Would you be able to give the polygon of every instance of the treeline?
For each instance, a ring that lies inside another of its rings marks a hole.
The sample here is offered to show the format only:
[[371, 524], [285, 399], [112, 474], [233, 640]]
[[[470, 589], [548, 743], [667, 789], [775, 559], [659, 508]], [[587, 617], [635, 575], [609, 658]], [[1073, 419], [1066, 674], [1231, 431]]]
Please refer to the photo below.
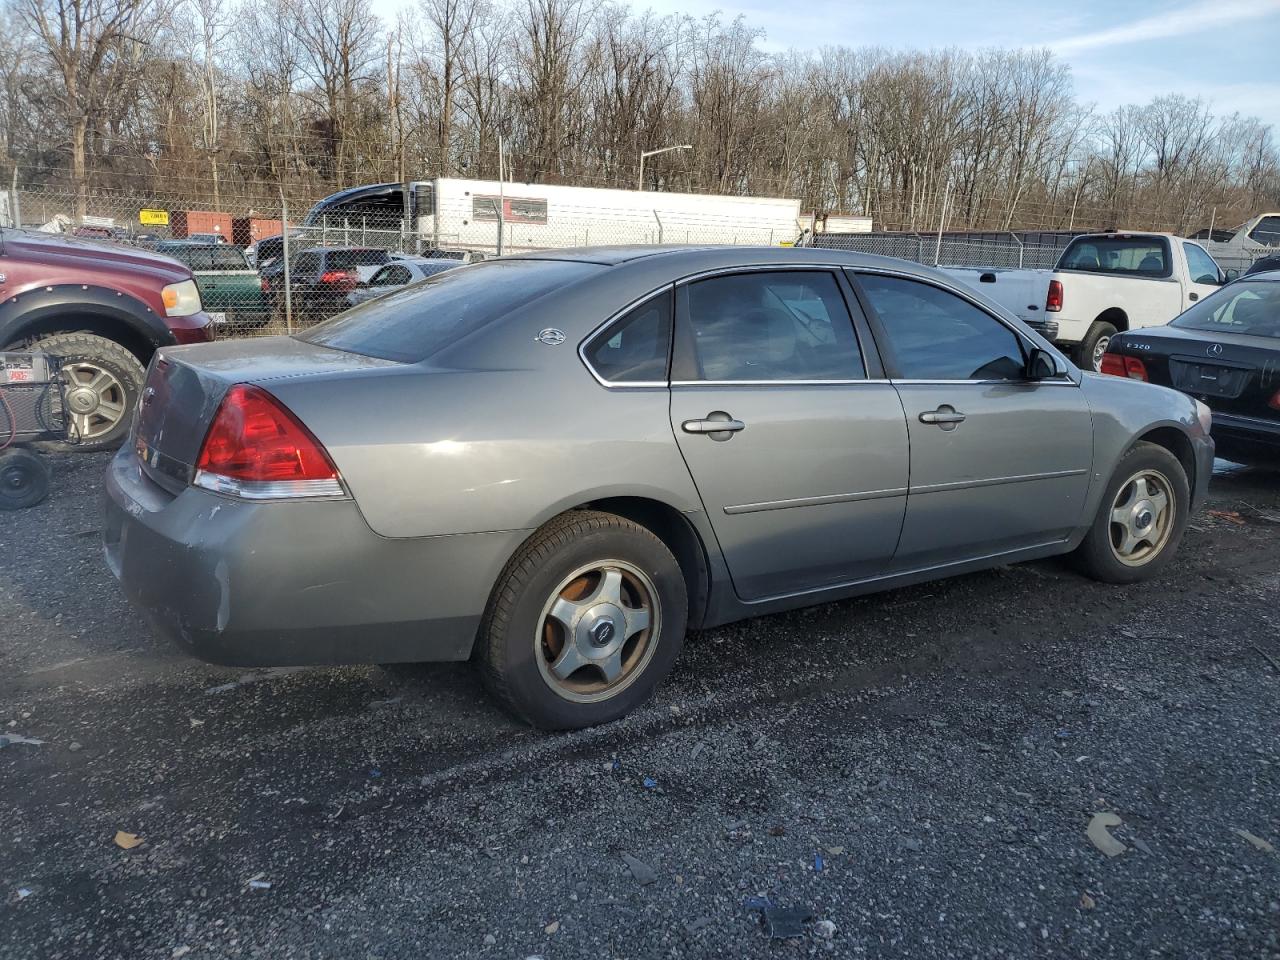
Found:
[[45, 184], [77, 192], [113, 191], [235, 208], [272, 203], [280, 190], [305, 199], [358, 183], [449, 176], [497, 178], [501, 137], [511, 180], [634, 188], [643, 151], [687, 144], [693, 148], [650, 157], [644, 168], [645, 188], [800, 197], [808, 210], [869, 213], [881, 228], [936, 229], [944, 215], [949, 229], [1123, 225], [1193, 231], [1214, 217], [1221, 226], [1280, 203], [1280, 161], [1270, 128], [1253, 118], [1213, 115], [1206, 103], [1174, 95], [1101, 113], [1075, 99], [1068, 68], [1045, 50], [899, 52], [826, 46], [813, 52], [765, 53], [761, 33], [742, 20], [638, 14], [625, 6], [588, 0], [423, 0], [388, 24], [374, 15], [369, 0], [3, 0], [0, 28], [0, 148], [23, 185]]

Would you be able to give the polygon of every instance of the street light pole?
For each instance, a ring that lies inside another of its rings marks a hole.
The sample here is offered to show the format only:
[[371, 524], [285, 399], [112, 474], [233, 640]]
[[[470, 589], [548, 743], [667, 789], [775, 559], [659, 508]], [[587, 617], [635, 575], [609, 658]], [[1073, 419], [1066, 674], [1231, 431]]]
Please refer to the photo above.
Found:
[[640, 169], [637, 189], [643, 191], [645, 161], [648, 157], [673, 151], [692, 150], [694, 146], [686, 144], [666, 147], [648, 151], [642, 151], [640, 155]]

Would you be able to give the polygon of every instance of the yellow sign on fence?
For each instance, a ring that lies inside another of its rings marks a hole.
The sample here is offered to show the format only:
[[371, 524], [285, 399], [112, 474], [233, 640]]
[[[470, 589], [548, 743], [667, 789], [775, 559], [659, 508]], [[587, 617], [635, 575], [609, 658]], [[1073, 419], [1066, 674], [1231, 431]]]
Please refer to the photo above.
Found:
[[142, 209], [139, 213], [139, 221], [141, 225], [152, 226], [169, 226], [169, 215], [166, 210], [146, 209]]

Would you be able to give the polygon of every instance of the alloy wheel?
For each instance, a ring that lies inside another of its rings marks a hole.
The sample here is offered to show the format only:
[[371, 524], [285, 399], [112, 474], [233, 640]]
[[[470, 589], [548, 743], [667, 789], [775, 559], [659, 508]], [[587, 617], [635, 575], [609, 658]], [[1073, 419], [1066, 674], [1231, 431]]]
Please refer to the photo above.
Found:
[[1110, 515], [1110, 541], [1113, 554], [1120, 562], [1130, 566], [1141, 566], [1153, 559], [1163, 550], [1174, 528], [1176, 505], [1172, 487], [1167, 477], [1155, 470], [1142, 470], [1123, 484], [1114, 499]]
[[1105, 336], [1099, 338], [1095, 344], [1093, 349], [1092, 360], [1092, 368], [1094, 372], [1101, 372], [1102, 357], [1106, 352], [1110, 342], [1110, 337]]
[[582, 566], [563, 579], [544, 605], [534, 639], [535, 655], [542, 677], [558, 695], [573, 702], [586, 703], [609, 699], [627, 687], [641, 674], [656, 650], [661, 627], [661, 611], [656, 588], [647, 574], [628, 562], [610, 559]]
[[65, 381], [65, 409], [74, 437], [80, 441], [93, 440], [110, 433], [128, 413], [125, 387], [117, 377], [109, 371], [89, 361], [78, 360], [63, 364], [62, 371]]

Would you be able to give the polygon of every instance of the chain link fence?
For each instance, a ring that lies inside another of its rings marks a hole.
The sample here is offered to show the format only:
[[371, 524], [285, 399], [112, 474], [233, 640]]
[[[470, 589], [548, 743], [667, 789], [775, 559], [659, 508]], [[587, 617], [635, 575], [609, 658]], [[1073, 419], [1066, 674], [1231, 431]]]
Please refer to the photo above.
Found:
[[587, 208], [558, 208], [560, 222], [508, 220], [498, 203], [468, 205], [466, 218], [449, 217], [456, 230], [427, 229], [398, 212], [389, 214], [372, 211], [307, 218], [317, 198], [224, 201], [216, 211], [211, 203], [110, 194], [89, 195], [83, 216], [74, 216], [77, 198], [69, 190], [0, 190], [0, 223], [153, 252], [181, 261], [193, 271], [205, 307], [222, 338], [293, 333], [373, 297], [447, 269], [505, 254], [594, 245], [710, 244], [773, 245], [796, 242], [800, 225], [754, 224], [735, 218], [701, 215], [676, 219], [655, 211], [626, 211], [605, 215]]
[[523, 212], [511, 198], [473, 197], [428, 228], [402, 215], [373, 210], [307, 219], [318, 197], [224, 199], [218, 204], [178, 197], [159, 198], [116, 194], [91, 194], [82, 215], [76, 217], [77, 197], [68, 190], [20, 188], [0, 191], [0, 226], [19, 226], [154, 252], [179, 260], [191, 269], [220, 338], [292, 333], [378, 295], [442, 271], [503, 254], [580, 246], [673, 244], [804, 245], [865, 253], [948, 267], [1051, 269], [1071, 239], [1080, 232], [1022, 231], [955, 234], [917, 233], [809, 234], [803, 224], [705, 215], [678, 217], [652, 210], [602, 212], [588, 207], [559, 207], [554, 217]]

